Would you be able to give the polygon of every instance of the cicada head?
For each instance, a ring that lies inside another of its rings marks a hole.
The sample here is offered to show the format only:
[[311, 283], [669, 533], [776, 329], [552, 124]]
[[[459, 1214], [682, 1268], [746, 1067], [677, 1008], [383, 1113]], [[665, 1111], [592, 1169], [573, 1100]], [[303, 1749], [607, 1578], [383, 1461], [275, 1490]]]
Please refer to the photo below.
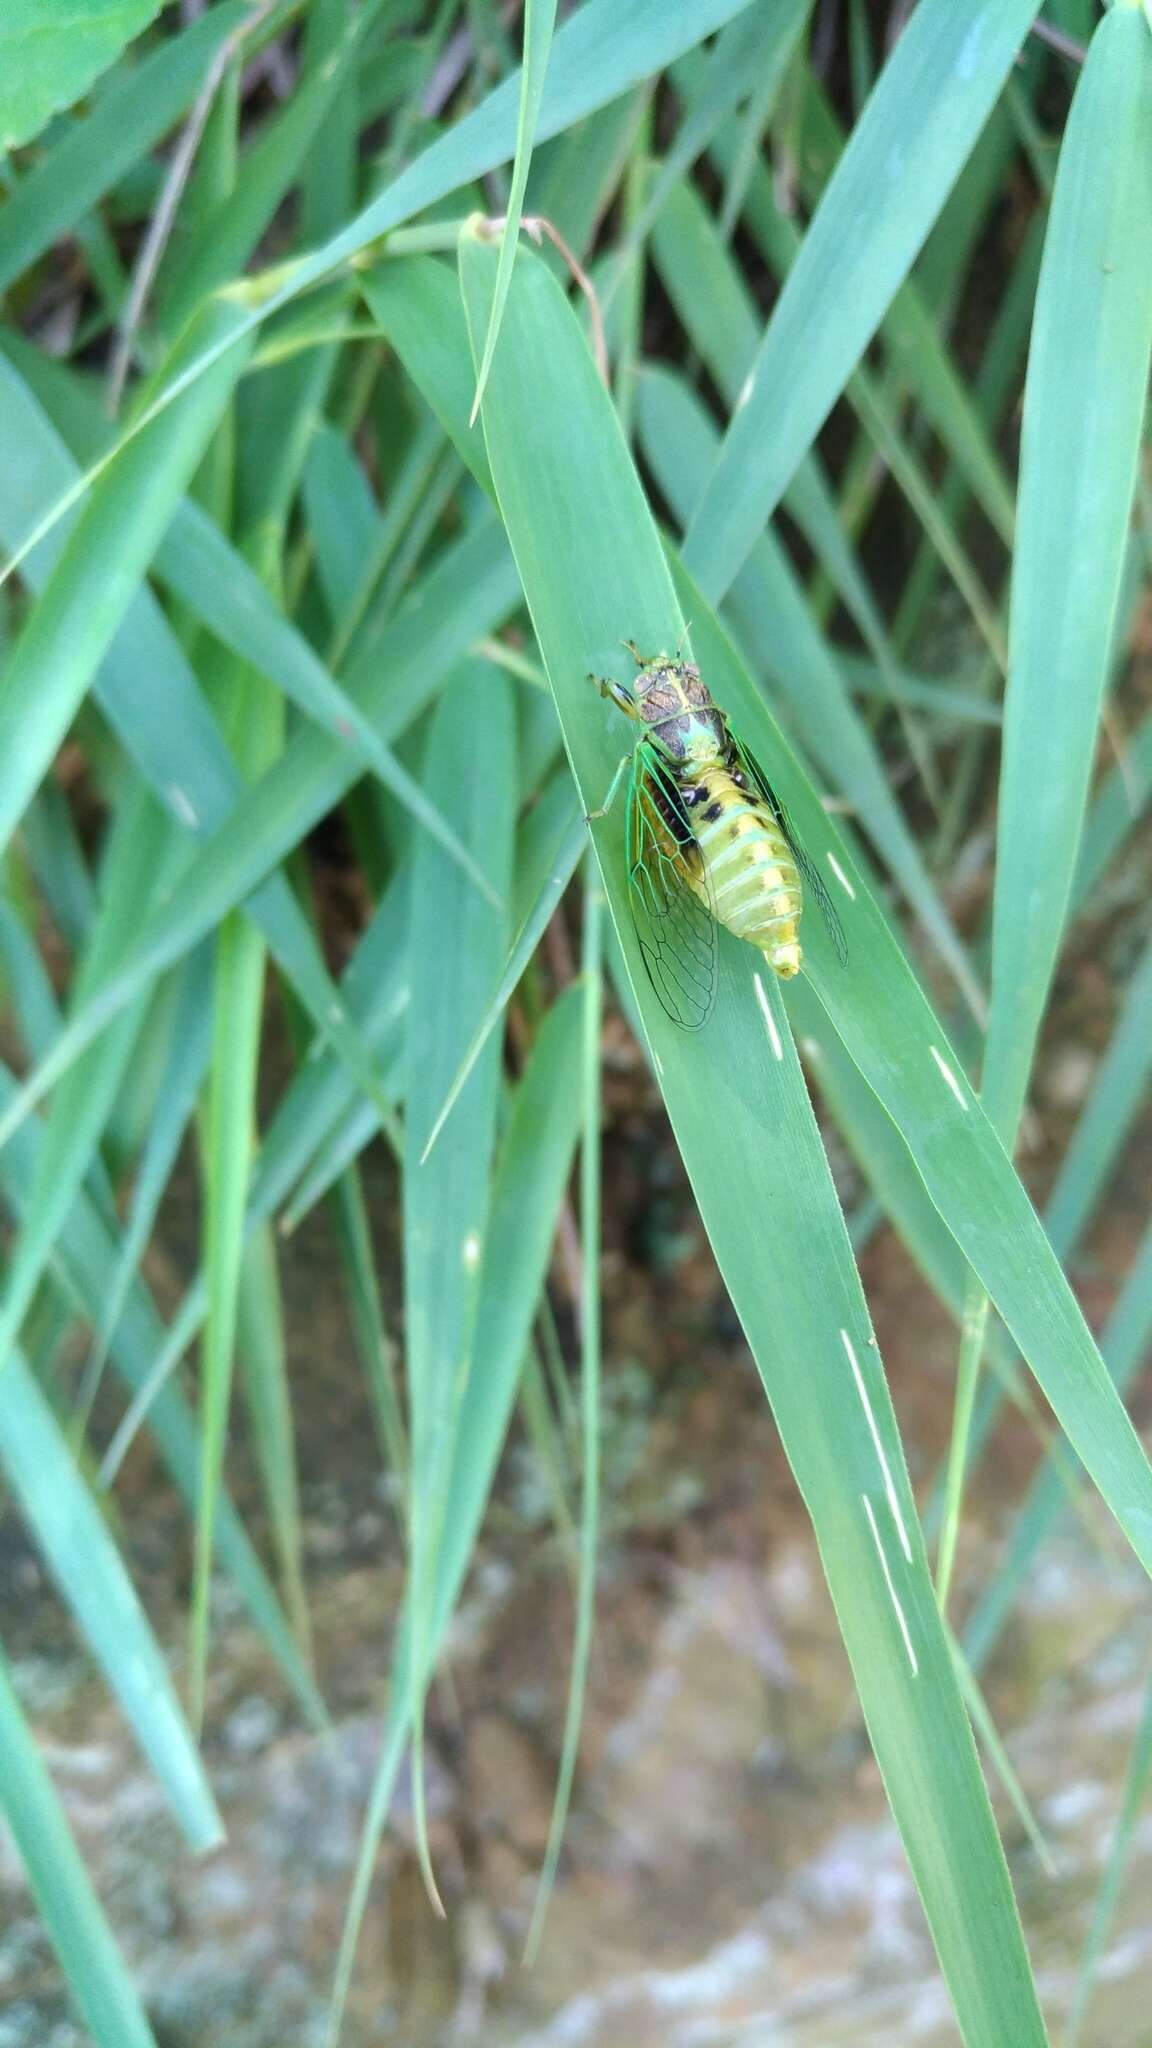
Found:
[[723, 722], [695, 665], [662, 653], [646, 659], [630, 640], [624, 643], [637, 665], [637, 673], [628, 682], [610, 678], [595, 678], [602, 694], [627, 716], [645, 727], [649, 736], [671, 761], [685, 761], [713, 755], [723, 745]]

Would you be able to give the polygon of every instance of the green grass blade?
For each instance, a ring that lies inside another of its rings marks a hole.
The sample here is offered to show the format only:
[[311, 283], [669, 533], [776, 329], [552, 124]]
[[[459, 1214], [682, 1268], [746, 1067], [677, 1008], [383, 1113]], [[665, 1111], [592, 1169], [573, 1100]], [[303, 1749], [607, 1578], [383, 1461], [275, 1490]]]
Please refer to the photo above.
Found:
[[236, 314], [222, 305], [213, 307], [190, 328], [177, 362], [220, 339], [225, 350], [210, 372], [129, 445], [105, 473], [69, 538], [12, 656], [0, 698], [0, 847], [6, 845], [105, 655], [225, 405], [246, 358], [246, 345], [235, 341]]
[[81, 218], [169, 130], [194, 99], [222, 42], [243, 23], [249, 11], [248, 0], [223, 0], [178, 34], [161, 42], [151, 54], [116, 78], [87, 115], [71, 124], [5, 201], [0, 218], [0, 291], [5, 290], [61, 237], [77, 226]]
[[[1045, 2040], [1008, 1881], [928, 1574], [895, 1426], [831, 1181], [776, 991], [753, 979], [751, 955], [724, 941], [718, 1005], [706, 1032], [677, 1034], [648, 989], [631, 931], [619, 820], [598, 826], [596, 842], [607, 892], [663, 1090], [714, 1249], [771, 1396], [781, 1434], [812, 1517], [868, 1723], [964, 2032], [972, 2042]], [[586, 672], [612, 673], [626, 634], [645, 647], [675, 646], [688, 614], [709, 675], [715, 635], [676, 603], [662, 552], [622, 439], [578, 329], [557, 288], [539, 265], [520, 255], [483, 413], [490, 460], [585, 807], [601, 802], [619, 756], [622, 734], [586, 680]], [[484, 332], [493, 273], [492, 252], [466, 238], [461, 247], [462, 279], [474, 339]], [[820, 983], [838, 971], [813, 933], [811, 973]]]
[[54, 116], [90, 92], [132, 39], [146, 30], [158, 10], [157, 0], [116, 0], [95, 10], [78, 10], [66, 0], [41, 0], [35, 9], [17, 0], [0, 24], [0, 134], [5, 152], [33, 141]]
[[[286, 1234], [295, 1231], [312, 1209], [324, 1199], [377, 1135], [382, 1125], [378, 1102], [360, 1099], [324, 1133], [316, 1152], [281, 1214], [280, 1227]], [[398, 1105], [402, 1097], [407, 1063], [401, 1050], [383, 1068], [382, 1093]], [[396, 1155], [403, 1156], [403, 1140]]]
[[[372, 43], [354, 71], [347, 76], [304, 167], [300, 195], [300, 237], [309, 246], [335, 232], [340, 222], [354, 212], [357, 188], [358, 144], [361, 121], [370, 112], [365, 103], [365, 73]], [[310, 71], [338, 52], [348, 18], [343, 0], [316, 0], [306, 18], [304, 37], [305, 62]], [[395, 45], [396, 39], [388, 38], [384, 46]]]
[[1152, 713], [1148, 713], [1126, 744], [1123, 760], [1117, 762], [1104, 779], [1094, 797], [1086, 819], [1071, 895], [1072, 910], [1078, 913], [1106, 872], [1123, 844], [1152, 801]]
[[349, 1278], [350, 1308], [359, 1352], [376, 1419], [381, 1451], [387, 1468], [406, 1490], [409, 1462], [405, 1427], [399, 1391], [395, 1349], [389, 1338], [380, 1297], [373, 1244], [361, 1179], [354, 1166], [339, 1177], [333, 1196], [333, 1207], [342, 1255]]
[[[964, 1647], [975, 1669], [985, 1662], [1000, 1634], [1038, 1550], [1070, 1502], [1068, 1456], [1062, 1448], [1059, 1456], [1050, 1453], [1033, 1480], [1023, 1505], [1016, 1515], [1008, 1550], [996, 1576], [979, 1599], [964, 1631]], [[1121, 1394], [1130, 1387], [1152, 1344], [1152, 1230], [1147, 1230], [1101, 1340], [1102, 1353]]]
[[976, 1734], [986, 1751], [1027, 1837], [1047, 1877], [1054, 1880], [1058, 1874], [1056, 1864], [975, 1677], [954, 1637], [950, 1637], [958, 1677]]
[[364, 471], [347, 439], [330, 422], [320, 421], [309, 440], [303, 479], [303, 505], [308, 531], [315, 551], [317, 572], [334, 631], [339, 631], [358, 599], [364, 563], [377, 546], [381, 512]]
[[[924, 923], [975, 1013], [983, 1014], [984, 995], [892, 792], [866, 723], [852, 705], [835, 656], [820, 633], [785, 550], [769, 530], [756, 544], [732, 591], [731, 607], [748, 650], [768, 665], [793, 726], [808, 752], [850, 801], [912, 907]], [[715, 432], [695, 396], [666, 372], [646, 371], [641, 382], [640, 425], [646, 456], [673, 508], [686, 518], [718, 444]]]
[[525, 1946], [529, 1961], [537, 1953], [556, 1876], [575, 1775], [594, 1624], [597, 1550], [600, 1526], [601, 1468], [601, 1172], [603, 980], [602, 925], [605, 902], [593, 855], [588, 852], [581, 970], [583, 983], [583, 1039], [581, 1063], [582, 1128], [580, 1146], [581, 1261], [580, 1342], [581, 1477], [579, 1570], [570, 1680], [554, 1804], [536, 1898]]
[[766, 118], [811, 11], [811, 0], [758, 0], [721, 32], [707, 58], [701, 55], [696, 73], [697, 88], [666, 155], [655, 170], [636, 218], [614, 258], [622, 267], [647, 238], [669, 195], [746, 98], [753, 75]]
[[227, 647], [274, 683], [327, 733], [345, 744], [354, 739], [368, 764], [423, 828], [436, 836], [484, 893], [489, 885], [427, 798], [418, 781], [408, 773], [346, 690], [342, 688], [291, 621], [284, 616], [261, 580], [230, 545], [208, 516], [190, 503], [181, 507], [157, 556], [156, 572], [172, 591]]
[[955, 1241], [928, 1196], [902, 1136], [864, 1080], [828, 1020], [812, 989], [803, 978], [788, 996], [789, 1015], [808, 1070], [882, 1206], [933, 1289], [957, 1320], [962, 1313], [968, 1269]]
[[[692, 187], [684, 186], [671, 197], [655, 239], [656, 258], [681, 318], [735, 413], [739, 408], [760, 335], [760, 323], [751, 294], [709, 214]], [[879, 380], [860, 369], [847, 381], [846, 394], [866, 428], [868, 475], [876, 474], [878, 456], [904, 493], [985, 632], [998, 644], [998, 632], [978, 576], [955, 528], [937, 505], [932, 484]], [[811, 542], [833, 587], [837, 590], [877, 658], [894, 667], [894, 658], [880, 608], [868, 587], [814, 455], [802, 459], [782, 499]], [[785, 278], [801, 245], [797, 227], [777, 210], [770, 174], [764, 169], [753, 180], [747, 217], [772, 269]], [[717, 161], [729, 160], [720, 148]]]
[[[775, 767], [775, 778], [810, 854], [844, 873], [851, 894], [844, 908], [852, 957], [849, 973], [811, 972], [811, 986], [848, 1052], [900, 1131], [931, 1198], [994, 1303], [1121, 1527], [1146, 1567], [1152, 1567], [1152, 1472], [1038, 1219], [933, 1012], [843, 845], [832, 848], [829, 821], [807, 784], [774, 756], [781, 743], [760, 698], [685, 576], [682, 585], [682, 607], [695, 621], [693, 641], [742, 732]], [[809, 928], [808, 939], [822, 943], [822, 934]]]
[[1063, 1257], [1072, 1249], [1095, 1209], [1143, 1101], [1152, 1071], [1152, 946], [1150, 942], [1125, 991], [1115, 1029], [1065, 1151], [1045, 1209], [1046, 1228], [1056, 1250]]
[[54, 782], [45, 782], [22, 820], [21, 832], [41, 892], [53, 916], [53, 921], [73, 952], [80, 952], [86, 943], [94, 912], [92, 881], [64, 794]]
[[923, 0], [902, 32], [837, 167], [782, 291], [754, 365], [745, 402], [731, 422], [720, 456], [685, 543], [685, 564], [708, 597], [716, 600], [730, 584], [879, 325], [987, 118], [1035, 10], [1025, 0], [979, 0], [961, 9], [950, 0]]
[[[232, 331], [204, 344], [195, 358], [176, 371], [140, 413], [113, 450], [103, 456], [59, 498], [24, 544], [34, 547], [63, 519], [128, 443], [146, 429], [270, 315], [347, 264], [395, 227], [506, 160], [515, 147], [518, 80], [505, 81], [478, 107], [434, 142], [351, 222], [320, 249], [233, 292], [238, 314]], [[604, 106], [702, 40], [747, 4], [747, 0], [684, 0], [673, 10], [662, 0], [638, 0], [625, 12], [615, 0], [587, 0], [556, 36], [537, 132], [542, 141]]]
[[1101, 23], [1079, 80], [1060, 154], [1034, 317], [1025, 399], [1017, 543], [1011, 595], [1011, 664], [1005, 700], [993, 919], [992, 992], [983, 1092], [992, 1121], [1010, 1145], [1023, 1103], [1035, 1042], [1065, 921], [1081, 831], [1098, 716], [1114, 631], [1147, 394], [1152, 334], [1152, 44], [1147, 23], [1131, 5], [1116, 5]]
[[17, 1352], [0, 1375], [0, 1462], [27, 1524], [110, 1687], [121, 1704], [191, 1846], [202, 1851], [217, 1844], [225, 1833], [195, 1743], [182, 1715], [163, 1654], [152, 1633], [121, 1558], [44, 1395], [24, 1356]]
[[6, 999], [23, 1047], [31, 1059], [35, 1059], [50, 1045], [60, 1028], [60, 1011], [44, 960], [35, 943], [34, 934], [6, 895], [0, 893], [0, 967]]
[[[309, 1160], [342, 1121], [357, 1097], [356, 1079], [332, 1049], [314, 1047], [278, 1104], [265, 1133], [252, 1184], [251, 1207], [256, 1216], [270, 1215], [303, 1173]], [[340, 984], [340, 999], [361, 1036], [385, 1068], [394, 1063], [405, 1027], [410, 997], [410, 964], [405, 943], [409, 870], [405, 866], [390, 887], [360, 940]]]
[[482, 1050], [536, 950], [546, 926], [573, 875], [586, 843], [586, 821], [576, 812], [570, 811], [562, 838], [534, 904], [521, 925], [494, 992], [434, 1122], [422, 1157], [426, 1159], [444, 1126]]
[[[344, 745], [354, 736], [378, 776], [430, 831], [444, 835], [447, 830], [420, 790], [350, 697], [275, 603], [264, 583], [204, 511], [188, 500], [179, 506], [157, 551], [155, 571], [193, 616], [200, 618], [217, 639], [275, 683], [312, 718]], [[174, 764], [153, 781], [169, 796], [179, 788], [197, 817], [205, 816], [205, 796], [187, 772], [190, 756], [211, 749], [201, 782], [217, 764], [210, 733], [183, 734], [173, 745], [171, 705], [166, 706], [162, 731], [169, 743], [169, 756], [184, 755], [185, 765], [177, 782]], [[3, 387], [19, 429], [27, 438], [32, 460], [54, 467], [52, 453], [12, 372]], [[136, 652], [139, 668], [156, 670], [157, 652]], [[142, 599], [132, 610], [131, 623], [139, 635], [147, 605]], [[88, 408], [83, 428], [91, 438], [100, 429]], [[134, 719], [129, 724], [138, 749], [141, 739]], [[189, 678], [186, 702], [193, 700], [196, 688]], [[153, 672], [151, 693], [154, 703], [159, 693]], [[230, 774], [222, 759], [219, 779]], [[171, 651], [164, 672], [171, 672]], [[286, 439], [281, 423], [278, 438]]]
[[[452, 1476], [437, 1567], [436, 1602], [426, 1650], [432, 1656], [441, 1642], [469, 1562], [512, 1413], [521, 1364], [550, 1260], [558, 1212], [570, 1172], [580, 1121], [583, 990], [573, 986], [548, 1012], [516, 1090], [497, 1168], [473, 1343], [472, 1364], [454, 1437]], [[395, 1779], [408, 1737], [412, 1689], [413, 1632], [410, 1600], [405, 1609], [394, 1664], [391, 1702], [380, 1761], [362, 1837], [340, 1945], [327, 2039], [328, 2048], [337, 2040], [358, 1937]]]
[[[1011, 661], [1004, 707], [992, 943], [992, 991], [982, 1084], [986, 1112], [1007, 1147], [1012, 1148], [1068, 908], [1084, 814], [1096, 728], [1116, 625], [1152, 351], [1152, 176], [1146, 143], [1152, 130], [1152, 41], [1135, 10], [1121, 5], [1102, 23], [1080, 78], [1061, 149], [1037, 294], [1025, 394], [1018, 532], [1011, 596]], [[981, 1305], [976, 1297], [961, 1360], [952, 1460], [954, 1512], [958, 1508], [980, 1353]]]
[[0, 1751], [6, 1766], [0, 1777], [0, 1807], [11, 1833], [42, 1917], [96, 2048], [157, 2048], [154, 2037], [70, 1833], [52, 1783], [23, 1716], [4, 1655], [0, 1649]]
[[[990, 333], [971, 396], [978, 415], [991, 435], [1017, 390], [1019, 367], [1026, 353], [1027, 335], [1038, 277], [1045, 222], [1043, 214], [1036, 213], [1015, 263]], [[927, 537], [920, 544], [893, 620], [893, 637], [898, 649], [913, 646], [936, 581], [936, 557]], [[966, 479], [954, 460], [946, 467], [940, 486], [941, 510], [953, 525], [961, 518], [965, 502]]]
[[[143, 927], [115, 975], [66, 1026], [52, 1052], [0, 1113], [0, 1144], [83, 1049], [146, 984], [187, 952], [232, 909], [244, 903], [286, 970], [322, 1036], [329, 1037], [388, 1120], [392, 1112], [365, 1051], [348, 1025], [313, 935], [285, 883], [262, 879], [341, 796], [358, 774], [347, 747], [314, 732], [291, 742], [282, 757], [204, 846], [188, 876]], [[484, 523], [447, 551], [427, 577], [411, 591], [387, 638], [367, 651], [348, 681], [363, 710], [387, 739], [396, 735], [430, 702], [461, 653], [479, 636], [503, 620], [519, 590], [501, 533]], [[194, 797], [186, 792], [193, 763], [185, 761], [181, 796], [198, 820]], [[213, 811], [219, 816], [219, 798], [211, 797]]]
[[[452, 1144], [423, 1161], [425, 1141], [507, 951], [506, 919], [486, 904], [481, 911], [435, 843], [425, 836], [415, 848], [410, 901], [411, 1003], [406, 1128], [410, 1148], [404, 1175], [405, 1315], [411, 1442], [410, 1543], [414, 1638], [411, 1711], [414, 1729], [419, 1733], [422, 1694], [430, 1675], [428, 1657], [438, 1556], [447, 1508], [455, 1429], [467, 1381], [487, 1221], [499, 1081], [500, 1045], [494, 1038], [480, 1056], [458, 1103]], [[515, 740], [511, 687], [498, 670], [476, 665], [472, 687], [439, 706], [431, 727], [426, 766], [429, 791], [453, 818], [503, 901], [508, 895], [516, 798]]]
[[227, 1432], [243, 1242], [243, 1229], [261, 1029], [265, 955], [260, 935], [235, 916], [225, 922], [218, 941], [215, 983], [214, 1042], [204, 1141], [204, 1258], [207, 1286], [207, 1312], [200, 1370], [201, 1466], [192, 1599], [189, 1665], [189, 1707], [196, 1727], [202, 1724], [206, 1683], [213, 1542]]
[[1104, 1948], [1117, 1907], [1141, 1809], [1152, 1772], [1152, 1688], [1150, 1684], [1133, 1747], [1121, 1807], [1096, 1903], [1065, 2038], [1067, 2048], [1078, 2048]]
[[310, 1655], [311, 1632], [305, 1582], [297, 1465], [282, 1307], [274, 1239], [266, 1224], [252, 1232], [244, 1242], [237, 1299], [237, 1338], [243, 1393], [251, 1426], [253, 1446], [260, 1470], [283, 1598], [304, 1655]]
[[430, 408], [489, 497], [495, 497], [481, 428], [468, 425], [472, 391], [471, 361], [457, 284], [449, 265], [430, 257], [392, 258], [360, 276], [359, 284], [366, 303], [382, 334], [389, 340]]
[[[259, 1631], [285, 1675], [309, 1722], [324, 1726], [325, 1709], [310, 1675], [305, 1669], [272, 1588], [230, 1500], [220, 1498], [216, 1538], [220, 1561], [233, 1579]], [[80, 1191], [58, 1240], [57, 1270], [78, 1312], [93, 1326], [97, 1325], [116, 1251], [115, 1236], [84, 1191]], [[198, 1498], [200, 1450], [196, 1425], [178, 1390], [162, 1385], [150, 1410], [150, 1426], [173, 1479], [189, 1505]], [[110, 1340], [110, 1356], [119, 1375], [132, 1390], [141, 1388], [163, 1346], [164, 1328], [146, 1290], [137, 1282], [129, 1293], [122, 1316]], [[18, 1216], [25, 1210], [36, 1175], [41, 1131], [35, 1119], [19, 1128], [0, 1153], [0, 1177], [6, 1198]], [[0, 1067], [0, 1104], [12, 1096], [15, 1085], [10, 1075]]]
[[189, 260], [163, 296], [159, 322], [168, 336], [177, 333], [202, 300], [241, 271], [299, 176], [304, 161], [347, 79], [364, 33], [380, 10], [384, 0], [371, 0], [348, 19], [340, 43], [310, 75], [302, 75], [286, 105], [262, 129], [235, 169], [233, 188], [222, 194], [214, 216], [198, 225]]
[[[56, 1236], [77, 1190], [88, 1174], [143, 1024], [144, 1004], [142, 998], [124, 1011], [113, 1027], [63, 1079], [49, 1119], [37, 1183], [20, 1237], [12, 1255], [0, 1310], [0, 1365], [6, 1359], [53, 1249]], [[164, 814], [139, 784], [123, 793], [111, 831], [101, 879], [103, 899], [91, 944], [76, 977], [76, 993], [80, 1000], [116, 959], [162, 878], [172, 830]]]
[[148, 1241], [202, 1082], [209, 1058], [212, 1008], [212, 963], [206, 950], [193, 954], [178, 972], [168, 1023], [168, 1046], [155, 1106], [135, 1175], [130, 1207], [100, 1309], [79, 1406], [83, 1414], [89, 1411], [108, 1348]]
[[512, 178], [502, 227], [498, 272], [489, 328], [484, 342], [468, 424], [475, 424], [497, 340], [515, 252], [555, 26], [556, 0], [525, 0], [523, 23], [523, 62], [520, 73], [520, 95]]
[[[889, 354], [891, 383], [910, 392], [925, 422], [933, 428], [991, 524], [1006, 544], [1011, 545], [1014, 522], [1014, 494], [991, 438], [947, 348], [942, 343], [934, 314], [923, 296], [916, 276], [898, 288], [883, 320], [881, 332]], [[838, 159], [844, 148], [843, 136], [823, 90], [813, 80], [806, 107], [810, 143], [805, 166], [825, 148]], [[777, 227], [777, 246], [791, 238], [791, 223]], [[964, 239], [954, 231], [950, 241], [954, 251], [963, 251]], [[982, 222], [982, 210], [974, 210], [976, 223]], [[812, 203], [818, 203], [819, 192], [812, 190]], [[999, 161], [1000, 151], [994, 153], [993, 169]], [[960, 191], [959, 180], [952, 197]]]
[[[186, 657], [149, 593], [141, 592], [133, 602], [95, 684], [97, 699], [152, 787], [183, 829], [203, 835], [229, 815], [244, 789], [222, 736], [207, 707]], [[370, 1059], [344, 1023], [314, 937], [284, 879], [275, 875], [246, 906], [320, 1029], [330, 1035], [371, 1095], [376, 1084]], [[7, 533], [19, 532], [57, 483], [67, 459], [23, 380], [9, 367], [0, 365], [0, 383], [8, 419], [25, 459], [15, 470], [16, 489], [0, 496], [0, 521], [8, 520]], [[50, 1055], [63, 1073], [73, 1056], [131, 996], [113, 991], [106, 1013], [107, 990], [70, 1029]], [[29, 574], [46, 576], [61, 536], [56, 532], [28, 557]], [[474, 552], [465, 545], [462, 556], [472, 572], [466, 583], [469, 598], [488, 588]], [[316, 751], [302, 740], [296, 752], [307, 773], [318, 767]], [[90, 411], [71, 405], [78, 433], [91, 432]], [[315, 820], [304, 818], [296, 835], [287, 830], [281, 846], [285, 853]], [[375, 659], [367, 656], [359, 672], [367, 682], [379, 679]], [[238, 834], [249, 858], [254, 848], [251, 832]], [[243, 887], [224, 908], [236, 907], [249, 892]], [[348, 753], [343, 739], [332, 747], [337, 760]], [[152, 977], [144, 964], [137, 978], [142, 988]], [[386, 1128], [390, 1112], [383, 1096], [380, 1103]], [[436, 667], [425, 635], [424, 652]], [[178, 944], [170, 957], [177, 959], [185, 948]], [[204, 931], [218, 920], [208, 917]]]

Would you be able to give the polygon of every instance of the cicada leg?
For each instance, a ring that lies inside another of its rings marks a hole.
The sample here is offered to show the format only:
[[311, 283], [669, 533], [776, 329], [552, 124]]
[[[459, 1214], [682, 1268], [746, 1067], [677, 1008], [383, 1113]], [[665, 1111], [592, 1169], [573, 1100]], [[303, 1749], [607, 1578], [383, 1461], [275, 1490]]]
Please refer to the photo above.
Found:
[[602, 806], [585, 814], [585, 823], [590, 824], [594, 821], [607, 815], [610, 810], [618, 792], [625, 771], [633, 758], [635, 749], [630, 749], [620, 760]]

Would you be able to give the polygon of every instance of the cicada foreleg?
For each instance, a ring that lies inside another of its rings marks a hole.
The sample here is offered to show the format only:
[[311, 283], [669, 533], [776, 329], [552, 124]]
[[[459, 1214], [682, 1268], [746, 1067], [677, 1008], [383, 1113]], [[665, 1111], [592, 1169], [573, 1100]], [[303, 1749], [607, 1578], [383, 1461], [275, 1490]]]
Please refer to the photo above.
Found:
[[604, 802], [600, 807], [585, 814], [585, 823], [590, 825], [594, 821], [607, 815], [617, 795], [625, 772], [634, 758], [635, 749], [631, 749], [623, 755], [618, 764]]

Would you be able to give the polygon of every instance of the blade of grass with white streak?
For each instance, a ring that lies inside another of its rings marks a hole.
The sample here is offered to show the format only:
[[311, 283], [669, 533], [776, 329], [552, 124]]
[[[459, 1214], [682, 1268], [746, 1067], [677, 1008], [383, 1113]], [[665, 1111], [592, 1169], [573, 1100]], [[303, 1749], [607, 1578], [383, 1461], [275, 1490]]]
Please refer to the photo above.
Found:
[[817, 959], [831, 960], [819, 921], [809, 919], [805, 935], [812, 988], [854, 1062], [897, 1126], [931, 1198], [1005, 1322], [1067, 1434], [1145, 1567], [1152, 1570], [1152, 1473], [1052, 1247], [946, 1036], [846, 848], [834, 835], [828, 816], [786, 749], [759, 693], [685, 573], [677, 577], [684, 614], [693, 618], [695, 651], [742, 735], [773, 769], [773, 778], [812, 857], [830, 871], [849, 936], [850, 971], [816, 972]]
[[[609, 899], [673, 1123], [716, 1254], [771, 1396], [781, 1434], [810, 1511], [870, 1730], [966, 2039], [1045, 2040], [1001, 1851], [935, 1601], [892, 1411], [830, 1177], [773, 978], [752, 975], [752, 955], [722, 934], [720, 995], [709, 1029], [693, 1037], [676, 1031], [659, 1007], [642, 972], [628, 914], [622, 825], [619, 816], [602, 821], [594, 835]], [[483, 412], [490, 461], [586, 810], [601, 804], [627, 737], [587, 682], [587, 672], [613, 673], [626, 635], [645, 648], [674, 647], [685, 629], [659, 542], [614, 416], [564, 297], [540, 265], [520, 252]], [[462, 280], [474, 343], [485, 327], [493, 274], [492, 252], [466, 236], [461, 245]], [[813, 933], [811, 973], [821, 981], [841, 971]]]
[[685, 564], [710, 600], [722, 597], [835, 402], [906, 275], [991, 110], [1035, 10], [1031, 0], [979, 0], [959, 9], [952, 0], [921, 0], [898, 40], [829, 183], [775, 307], [753, 368], [745, 402], [734, 417], [686, 541]]

